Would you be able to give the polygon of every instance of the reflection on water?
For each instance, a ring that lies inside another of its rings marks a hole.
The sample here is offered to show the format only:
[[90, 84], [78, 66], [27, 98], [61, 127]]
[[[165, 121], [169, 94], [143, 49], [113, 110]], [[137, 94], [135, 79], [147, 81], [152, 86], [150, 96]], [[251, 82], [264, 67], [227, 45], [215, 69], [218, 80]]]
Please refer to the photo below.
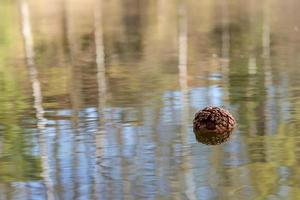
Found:
[[[83, 1], [73, 0], [35, 1], [31, 0], [11, 1], [2, 0], [0, 4], [0, 134], [0, 199], [248, 199], [296, 199], [299, 195], [300, 140], [298, 133], [300, 116], [299, 79], [300, 26], [296, 0], [281, 1], [277, 0], [251, 1], [182, 1], [92, 0]], [[192, 127], [194, 112], [208, 105], [226, 106], [237, 119], [239, 125], [230, 141], [218, 146], [208, 146], [196, 143]]]

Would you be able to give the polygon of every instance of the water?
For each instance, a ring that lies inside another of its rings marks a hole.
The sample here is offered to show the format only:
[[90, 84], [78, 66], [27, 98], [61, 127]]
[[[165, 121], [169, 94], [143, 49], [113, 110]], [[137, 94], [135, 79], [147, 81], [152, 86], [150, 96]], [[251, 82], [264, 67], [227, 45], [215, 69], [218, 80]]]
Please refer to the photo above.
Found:
[[[215, 0], [211, 1], [113, 0], [108, 1], [94, 0], [79, 1], [73, 0], [36, 1], [30, 0], [13, 1], [1, 0], [0, 6], [0, 199], [231, 199], [297, 199], [300, 195], [299, 189], [300, 163], [299, 133], [300, 121], [300, 69], [299, 1], [295, 0], [233, 1]], [[207, 146], [196, 142], [192, 129], [192, 120], [196, 111], [208, 105], [223, 106], [230, 110], [239, 123], [229, 142], [218, 146]]]

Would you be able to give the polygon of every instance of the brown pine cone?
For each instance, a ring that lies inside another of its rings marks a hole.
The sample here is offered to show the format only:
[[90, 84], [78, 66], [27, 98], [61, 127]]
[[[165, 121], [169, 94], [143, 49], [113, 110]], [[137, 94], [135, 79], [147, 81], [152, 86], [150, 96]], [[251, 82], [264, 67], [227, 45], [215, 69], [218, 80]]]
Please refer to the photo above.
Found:
[[235, 127], [236, 125], [236, 121], [232, 115], [226, 110], [222, 108], [210, 106], [198, 111], [195, 115], [195, 117], [193, 123], [193, 128], [197, 141], [208, 145], [215, 145], [220, 144], [228, 140], [231, 133]]

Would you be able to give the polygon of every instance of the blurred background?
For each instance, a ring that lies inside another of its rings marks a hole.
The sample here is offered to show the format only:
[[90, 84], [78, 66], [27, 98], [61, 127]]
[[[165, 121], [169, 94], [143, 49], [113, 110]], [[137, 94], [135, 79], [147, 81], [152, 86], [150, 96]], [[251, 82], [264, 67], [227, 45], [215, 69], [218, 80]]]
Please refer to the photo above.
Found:
[[[294, 0], [202, 0], [142, 0], [0, 0], [0, 199], [185, 199], [296, 199], [300, 197], [300, 88], [300, 15], [299, 11], [300, 1]], [[208, 105], [223, 106], [231, 111], [239, 123], [229, 142], [218, 146], [207, 146], [196, 142], [192, 128], [193, 113]]]

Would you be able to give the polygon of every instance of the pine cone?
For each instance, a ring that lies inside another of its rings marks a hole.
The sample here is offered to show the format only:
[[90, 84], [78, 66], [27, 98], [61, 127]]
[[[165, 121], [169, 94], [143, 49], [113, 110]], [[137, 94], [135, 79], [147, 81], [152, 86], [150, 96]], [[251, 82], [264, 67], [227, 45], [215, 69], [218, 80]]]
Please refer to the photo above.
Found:
[[210, 106], [198, 111], [195, 115], [195, 117], [193, 123], [193, 128], [197, 141], [208, 145], [215, 145], [220, 144], [228, 140], [231, 133], [235, 127], [236, 125], [236, 121], [232, 115], [226, 110], [222, 108], [214, 107]]

